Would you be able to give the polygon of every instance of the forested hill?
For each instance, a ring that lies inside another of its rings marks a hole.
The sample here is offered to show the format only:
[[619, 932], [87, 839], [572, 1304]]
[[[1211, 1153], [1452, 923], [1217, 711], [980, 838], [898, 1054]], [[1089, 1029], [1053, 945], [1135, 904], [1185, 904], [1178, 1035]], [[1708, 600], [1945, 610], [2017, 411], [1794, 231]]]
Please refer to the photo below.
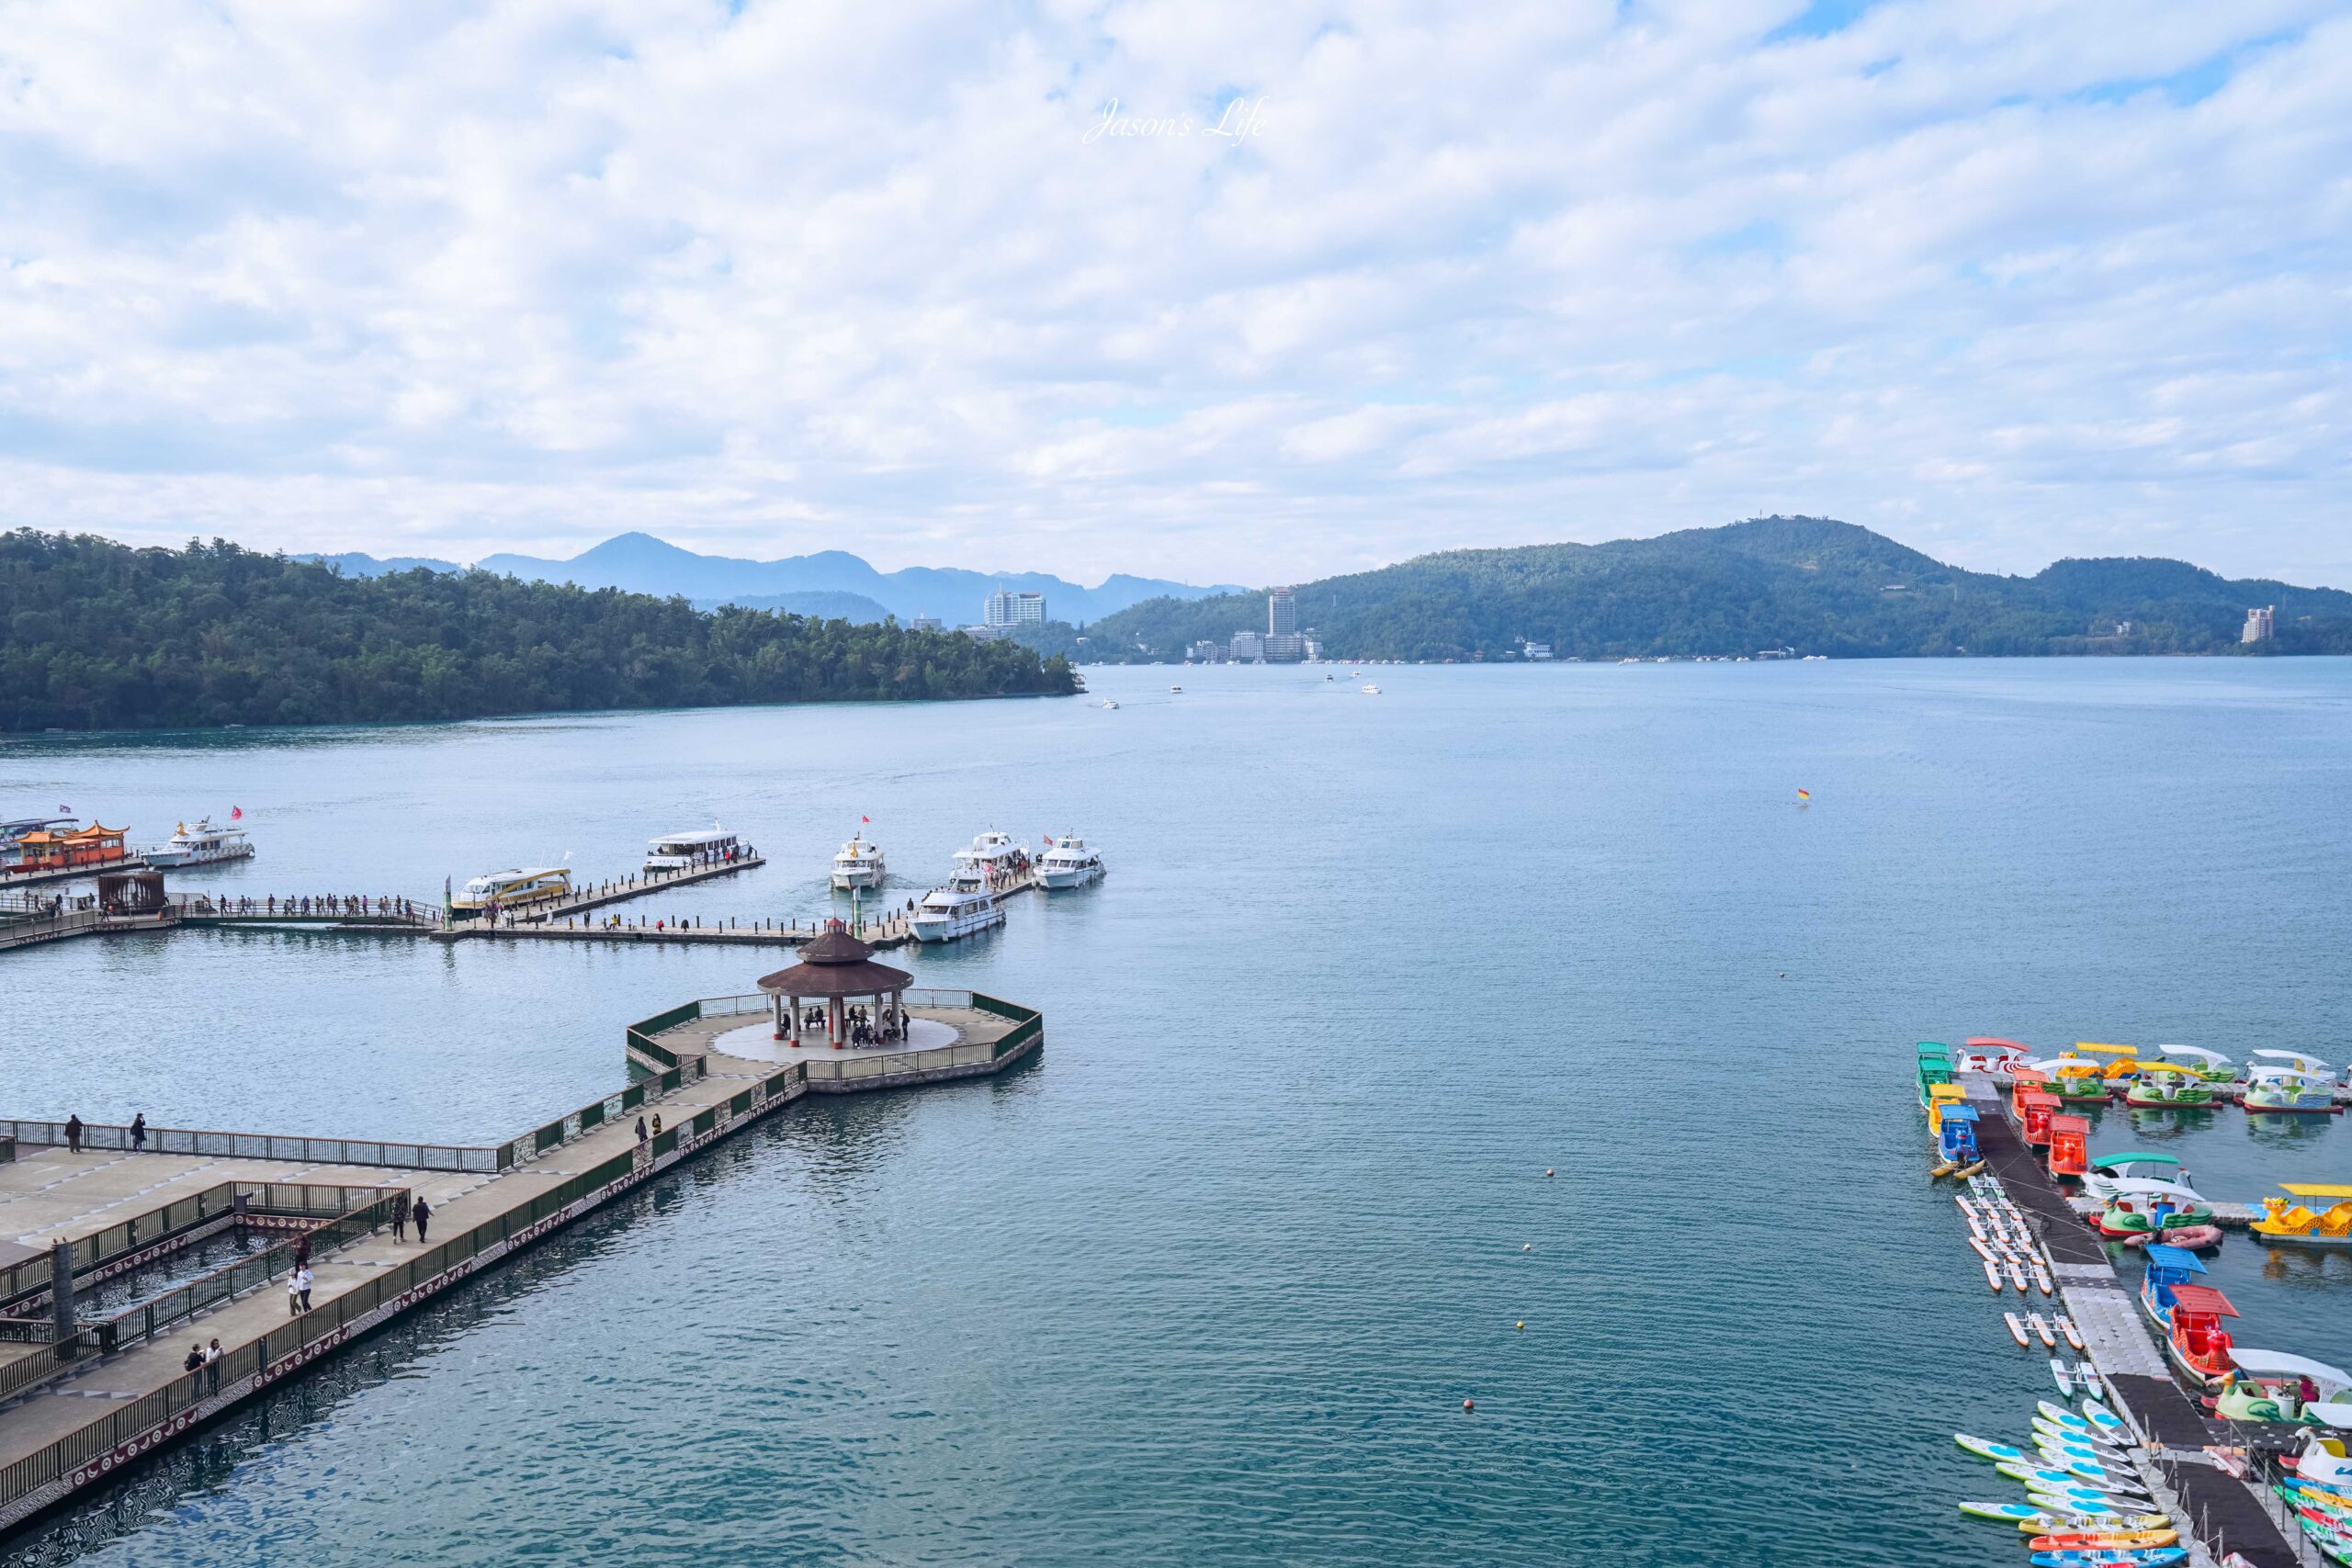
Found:
[[365, 579], [217, 541], [176, 550], [130, 548], [101, 538], [17, 531], [0, 535], [0, 730], [90, 729], [452, 719], [526, 712], [833, 700], [933, 699], [1072, 693], [1076, 682], [1066, 662], [1010, 643], [741, 609], [701, 613], [682, 600], [524, 581], [477, 571], [451, 575], [419, 570]]
[[[1980, 574], [1954, 568], [1861, 527], [1826, 519], [1773, 517], [1637, 540], [1447, 552], [1295, 588], [1299, 626], [1314, 628], [1333, 658], [1510, 659], [1521, 640], [1550, 642], [1560, 658], [1749, 654], [1776, 647], [1842, 657], [2212, 652], [2235, 649], [2248, 606], [2276, 604], [2278, 637], [2259, 652], [2352, 652], [2352, 593], [2257, 581], [2232, 581], [2178, 561], [2146, 558], [2063, 560], [2029, 578]], [[1267, 628], [1264, 597], [1253, 594], [1140, 604], [1087, 626], [1086, 658], [1115, 660], [1180, 659], [1188, 643]]]

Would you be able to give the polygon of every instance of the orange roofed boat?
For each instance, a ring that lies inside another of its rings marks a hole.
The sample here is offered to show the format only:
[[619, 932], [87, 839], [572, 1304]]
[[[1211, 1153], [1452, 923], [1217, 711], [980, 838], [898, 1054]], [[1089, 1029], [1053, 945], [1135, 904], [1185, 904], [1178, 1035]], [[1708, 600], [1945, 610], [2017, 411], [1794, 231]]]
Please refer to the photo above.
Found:
[[2086, 1119], [2071, 1115], [2053, 1115], [2050, 1120], [2049, 1169], [2053, 1176], [2082, 1176], [2088, 1168], [2087, 1142], [2090, 1129]]
[[26, 872], [51, 872], [109, 865], [129, 858], [125, 846], [126, 829], [109, 829], [95, 823], [86, 828], [62, 832], [41, 830], [28, 833], [17, 840], [18, 858], [12, 869]]
[[2045, 1090], [2021, 1089], [2014, 1095], [2014, 1102], [2021, 1119], [2023, 1139], [2030, 1146], [2045, 1146], [2052, 1141], [2051, 1124], [2053, 1115], [2060, 1110], [2062, 1103], [2059, 1097]]
[[2201, 1387], [2227, 1377], [2233, 1367], [2231, 1337], [2222, 1325], [2222, 1318], [2240, 1315], [2220, 1290], [2191, 1283], [2173, 1286], [2167, 1351], [2177, 1367]]

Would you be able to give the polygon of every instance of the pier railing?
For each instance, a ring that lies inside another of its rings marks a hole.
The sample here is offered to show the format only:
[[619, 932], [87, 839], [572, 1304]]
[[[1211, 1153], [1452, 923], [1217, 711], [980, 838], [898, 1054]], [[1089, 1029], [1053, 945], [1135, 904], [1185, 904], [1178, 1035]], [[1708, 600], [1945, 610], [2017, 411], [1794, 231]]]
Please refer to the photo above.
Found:
[[[506, 1145], [486, 1147], [149, 1126], [143, 1152], [288, 1161], [299, 1163], [487, 1173], [506, 1168], [500, 1156]], [[64, 1122], [0, 1119], [0, 1136], [13, 1137], [21, 1147], [68, 1147]], [[86, 1150], [128, 1151], [134, 1147], [129, 1126], [84, 1123], [80, 1146]]]

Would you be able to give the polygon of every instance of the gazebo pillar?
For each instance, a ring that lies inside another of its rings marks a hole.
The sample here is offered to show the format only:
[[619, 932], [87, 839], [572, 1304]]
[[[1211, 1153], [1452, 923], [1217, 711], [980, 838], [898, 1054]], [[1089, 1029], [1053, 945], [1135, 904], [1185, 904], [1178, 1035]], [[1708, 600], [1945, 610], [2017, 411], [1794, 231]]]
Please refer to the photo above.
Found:
[[845, 1032], [845, 998], [841, 997], [828, 998], [827, 1004], [829, 1042], [836, 1050], [843, 1047]]
[[785, 1010], [786, 1000], [780, 992], [771, 998], [774, 1004], [775, 1021], [774, 1039], [780, 1040], [786, 1038], [786, 1027], [785, 1020]]

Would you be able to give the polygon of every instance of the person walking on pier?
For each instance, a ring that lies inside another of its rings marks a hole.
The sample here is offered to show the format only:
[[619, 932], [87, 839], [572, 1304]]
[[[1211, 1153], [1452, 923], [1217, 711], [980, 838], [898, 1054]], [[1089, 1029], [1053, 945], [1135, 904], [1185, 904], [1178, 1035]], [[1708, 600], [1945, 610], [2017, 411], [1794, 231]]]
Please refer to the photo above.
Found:
[[305, 1260], [297, 1265], [294, 1278], [299, 1282], [300, 1307], [305, 1314], [311, 1309], [311, 1292], [315, 1277]]
[[429, 1223], [432, 1212], [428, 1201], [420, 1194], [413, 1204], [412, 1214], [416, 1225], [419, 1243], [423, 1245], [426, 1242]]
[[404, 1190], [393, 1196], [391, 1213], [391, 1223], [396, 1241], [405, 1242], [409, 1213], [410, 1197]]
[[640, 1114], [636, 1122], [636, 1131], [638, 1145], [641, 1151], [649, 1145], [650, 1139], [647, 1123], [644, 1116]]
[[70, 1116], [64, 1129], [70, 1152], [78, 1155], [81, 1151], [84, 1125], [77, 1113]]
[[299, 1316], [301, 1307], [300, 1269], [297, 1268], [289, 1271], [287, 1280], [287, 1294], [289, 1317]]
[[130, 1137], [133, 1152], [142, 1152], [147, 1134], [143, 1111], [134, 1115], [134, 1120], [130, 1128]]

